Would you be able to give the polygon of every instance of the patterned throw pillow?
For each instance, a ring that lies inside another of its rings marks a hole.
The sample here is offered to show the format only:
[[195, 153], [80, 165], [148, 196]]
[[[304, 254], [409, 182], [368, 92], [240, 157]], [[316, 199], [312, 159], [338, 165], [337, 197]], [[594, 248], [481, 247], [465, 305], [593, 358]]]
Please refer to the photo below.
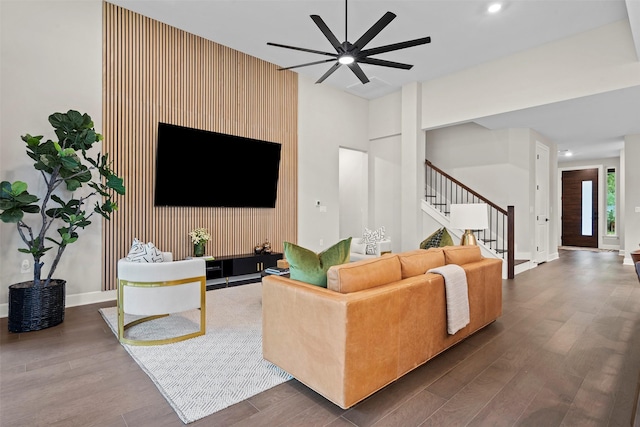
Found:
[[436, 247], [453, 246], [453, 241], [445, 227], [437, 230], [424, 240], [420, 245], [420, 249], [426, 249]]
[[134, 262], [145, 263], [143, 262], [152, 263], [158, 263], [164, 261], [162, 251], [155, 247], [153, 243], [150, 242], [146, 244], [140, 241], [135, 237], [130, 250], [126, 258], [129, 261]]
[[376, 230], [371, 230], [365, 227], [363, 237], [363, 241], [366, 245], [366, 254], [371, 255], [375, 255], [376, 253], [377, 243], [383, 240], [385, 236], [385, 227], [383, 226]]

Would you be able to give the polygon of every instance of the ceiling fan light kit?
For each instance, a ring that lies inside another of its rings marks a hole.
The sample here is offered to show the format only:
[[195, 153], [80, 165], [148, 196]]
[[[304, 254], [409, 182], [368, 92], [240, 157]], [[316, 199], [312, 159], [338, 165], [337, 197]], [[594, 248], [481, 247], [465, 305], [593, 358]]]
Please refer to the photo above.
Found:
[[[278, 70], [286, 70], [325, 63], [335, 62], [315, 83], [321, 83], [342, 65], [347, 65], [363, 84], [370, 82], [359, 64], [368, 64], [408, 70], [414, 66], [412, 65], [374, 58], [370, 56], [420, 45], [430, 43], [431, 39], [427, 37], [367, 49], [363, 48], [397, 16], [393, 12], [387, 12], [354, 43], [347, 41], [340, 43], [336, 37], [319, 15], [309, 15], [337, 52], [334, 53], [268, 42], [268, 45], [317, 54], [331, 57], [327, 59], [281, 68]], [[345, 39], [347, 39], [347, 0], [345, 0]]]

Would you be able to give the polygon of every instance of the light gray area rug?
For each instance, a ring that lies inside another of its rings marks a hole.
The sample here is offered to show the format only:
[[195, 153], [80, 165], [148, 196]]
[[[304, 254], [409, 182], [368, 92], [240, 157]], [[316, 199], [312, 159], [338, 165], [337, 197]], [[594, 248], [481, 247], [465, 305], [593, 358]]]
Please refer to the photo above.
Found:
[[[124, 348], [153, 381], [185, 424], [195, 421], [291, 379], [290, 375], [262, 358], [261, 283], [257, 283], [209, 291], [206, 293], [207, 303], [206, 335], [176, 343], [156, 346], [135, 346], [123, 344]], [[137, 325], [127, 331], [127, 338], [151, 338], [158, 339], [198, 331], [200, 313], [197, 309]], [[117, 307], [100, 309], [100, 313], [117, 336]], [[126, 316], [126, 323], [136, 318]]]

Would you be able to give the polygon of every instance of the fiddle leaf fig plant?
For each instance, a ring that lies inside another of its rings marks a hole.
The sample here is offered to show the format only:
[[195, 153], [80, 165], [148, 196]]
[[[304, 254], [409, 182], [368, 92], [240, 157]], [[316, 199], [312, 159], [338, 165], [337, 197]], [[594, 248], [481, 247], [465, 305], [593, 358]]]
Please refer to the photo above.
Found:
[[[32, 255], [33, 259], [34, 286], [47, 286], [50, 281], [67, 246], [78, 240], [78, 229], [83, 229], [91, 224], [90, 219], [95, 213], [108, 220], [118, 205], [111, 198], [116, 194], [125, 195], [124, 181], [111, 170], [107, 154], [90, 156], [89, 151], [94, 144], [103, 140], [102, 135], [96, 132], [91, 117], [71, 109], [67, 113], [53, 113], [48, 119], [53, 128], [58, 141], [47, 140], [43, 142], [43, 136], [23, 135], [22, 139], [26, 144], [27, 154], [34, 162], [34, 168], [44, 181], [45, 189], [42, 198], [29, 193], [27, 184], [22, 181], [0, 181], [0, 220], [6, 223], [15, 223], [20, 237], [26, 246], [17, 250]], [[42, 256], [54, 247], [56, 251], [51, 265], [44, 280]], [[93, 197], [98, 199], [90, 210], [88, 204]], [[26, 214], [32, 214], [28, 222]]]

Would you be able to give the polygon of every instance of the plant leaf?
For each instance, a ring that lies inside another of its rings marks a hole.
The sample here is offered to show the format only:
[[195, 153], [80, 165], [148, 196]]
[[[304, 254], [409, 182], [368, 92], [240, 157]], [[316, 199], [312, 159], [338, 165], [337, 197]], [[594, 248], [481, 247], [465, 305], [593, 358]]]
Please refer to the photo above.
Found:
[[24, 214], [22, 210], [18, 208], [13, 208], [3, 211], [0, 215], [0, 220], [6, 223], [16, 223], [22, 220]]
[[27, 189], [27, 185], [25, 182], [19, 181], [15, 181], [15, 182], [11, 184], [11, 193], [14, 195], [18, 195], [26, 191]]
[[110, 188], [111, 188], [118, 193], [118, 194], [123, 195], [125, 194], [125, 190], [124, 183], [123, 179], [115, 175], [111, 175], [107, 178], [107, 181], [106, 185]]

